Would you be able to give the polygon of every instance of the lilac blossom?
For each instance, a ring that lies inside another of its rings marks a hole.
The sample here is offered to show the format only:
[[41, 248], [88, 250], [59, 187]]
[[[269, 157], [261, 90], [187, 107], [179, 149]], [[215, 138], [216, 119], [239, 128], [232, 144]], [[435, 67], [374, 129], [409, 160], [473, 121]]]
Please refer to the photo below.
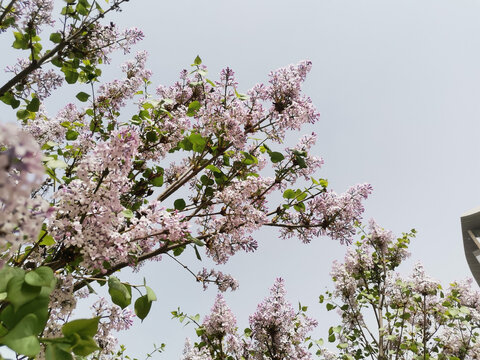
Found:
[[22, 21], [21, 22], [23, 28], [25, 29], [30, 28], [35, 29], [36, 33], [40, 33], [42, 28], [44, 25], [53, 26], [55, 22], [52, 17], [52, 12], [54, 5], [54, 0], [22, 0], [18, 1], [17, 0], [16, 9], [17, 16], [21, 17]]
[[[52, 69], [45, 70], [40, 68], [29, 73], [22, 83], [21, 96], [26, 97], [33, 93], [41, 100], [42, 100], [51, 95], [52, 91], [63, 85], [63, 77], [58, 74]], [[13, 66], [9, 66], [5, 68], [5, 72], [17, 75], [31, 64], [30, 59], [17, 59], [17, 63]]]
[[0, 124], [0, 169], [1, 167], [0, 177], [0, 254], [13, 253], [25, 244], [32, 244], [37, 240], [41, 225], [47, 214], [48, 204], [41, 198], [31, 198], [31, 194], [40, 184], [44, 175], [44, 170], [41, 161], [41, 153], [38, 145], [32, 137], [12, 124]]
[[277, 124], [275, 128], [276, 136], [283, 136], [286, 130], [298, 130], [303, 124], [316, 122], [320, 116], [313, 105], [311, 99], [308, 97], [301, 95], [301, 85], [311, 68], [312, 64], [310, 61], [303, 61], [296, 65], [292, 65], [282, 68], [270, 73], [270, 87], [266, 89], [269, 98], [273, 103], [271, 110], [273, 117]]
[[102, 297], [94, 303], [91, 307], [94, 317], [101, 317], [98, 331], [95, 338], [101, 349], [101, 352], [107, 354], [114, 351], [117, 344], [117, 340], [113, 333], [129, 329], [133, 324], [133, 319], [136, 317], [132, 310], [128, 308], [122, 309], [119, 306], [112, 304]]
[[182, 360], [213, 360], [212, 358], [206, 349], [201, 349], [201, 350], [196, 347], [192, 346], [189, 339], [186, 339], [185, 346], [183, 352]]
[[271, 290], [271, 295], [258, 305], [256, 313], [251, 316], [249, 321], [252, 332], [252, 343], [251, 348], [255, 353], [255, 359], [264, 359], [265, 355], [273, 359], [289, 359], [296, 360], [311, 359], [313, 355], [304, 347], [304, 342], [307, 335], [318, 323], [314, 320], [309, 318], [302, 314], [297, 315], [285, 298], [285, 291], [283, 279], [278, 278]]
[[188, 233], [188, 223], [184, 222], [179, 214], [167, 212], [158, 202], [152, 202], [141, 209], [142, 216], [137, 218], [129, 218], [129, 225], [125, 224], [126, 219], [120, 197], [129, 190], [128, 174], [134, 157], [138, 150], [138, 135], [131, 129], [125, 129], [112, 134], [110, 141], [97, 144], [95, 149], [81, 160], [77, 169], [78, 178], [57, 192], [57, 217], [49, 223], [49, 232], [64, 245], [79, 248], [83, 256], [83, 263], [85, 267], [101, 269], [105, 261], [112, 263], [128, 261], [131, 255], [151, 251], [160, 245], [162, 241], [175, 242], [183, 241]]
[[78, 45], [85, 49], [85, 51], [88, 55], [88, 58], [95, 62], [100, 62], [109, 63], [110, 59], [109, 55], [114, 51], [120, 49], [125, 53], [130, 52], [131, 47], [143, 39], [144, 36], [142, 31], [136, 28], [132, 28], [120, 31], [115, 24], [111, 23], [108, 25], [102, 25], [98, 23], [94, 23], [89, 35], [86, 39], [82, 38], [78, 40], [84, 42]]
[[350, 242], [355, 232], [354, 225], [355, 221], [360, 221], [364, 209], [362, 201], [366, 199], [372, 191], [371, 184], [359, 184], [350, 188], [344, 193], [339, 195], [332, 191], [323, 192], [307, 202], [306, 207], [306, 211], [302, 213], [296, 212], [289, 212], [285, 214], [284, 223], [291, 224], [282, 228], [281, 235], [284, 238], [289, 238], [297, 235], [303, 242], [308, 243], [315, 237], [326, 235], [343, 243]]
[[208, 229], [211, 234], [215, 234], [207, 241], [207, 253], [218, 263], [225, 263], [229, 257], [240, 250], [251, 251], [256, 249], [258, 243], [249, 235], [255, 230], [259, 228], [268, 221], [266, 214], [266, 201], [265, 196], [258, 200], [253, 200], [256, 194], [262, 194], [266, 195], [274, 190], [271, 186], [274, 182], [273, 178], [249, 177], [243, 181], [237, 180], [233, 180], [230, 186], [227, 187], [217, 195], [220, 203], [224, 204], [222, 211], [222, 216], [212, 215], [209, 222], [204, 219], [199, 222]]
[[234, 334], [236, 331], [236, 321], [235, 317], [230, 309], [228, 308], [222, 295], [218, 294], [215, 301], [214, 306], [212, 307], [210, 315], [206, 316], [203, 322], [203, 326], [205, 330], [205, 334], [209, 337], [216, 338], [221, 341], [225, 336]]
[[221, 271], [217, 271], [213, 269], [209, 271], [204, 267], [197, 275], [197, 281], [200, 281], [203, 285], [204, 290], [206, 290], [209, 283], [213, 283], [217, 286], [219, 291], [224, 292], [229, 289], [234, 291], [239, 287], [238, 281], [234, 279], [231, 275], [222, 273]]
[[138, 52], [133, 60], [128, 61], [122, 65], [122, 70], [126, 75], [126, 79], [122, 80], [115, 80], [109, 83], [100, 86], [99, 92], [96, 101], [98, 110], [113, 120], [116, 118], [116, 114], [120, 109], [122, 107], [126, 105], [126, 100], [131, 99], [141, 86], [151, 77], [152, 73], [151, 71], [145, 68], [147, 57], [147, 52]]

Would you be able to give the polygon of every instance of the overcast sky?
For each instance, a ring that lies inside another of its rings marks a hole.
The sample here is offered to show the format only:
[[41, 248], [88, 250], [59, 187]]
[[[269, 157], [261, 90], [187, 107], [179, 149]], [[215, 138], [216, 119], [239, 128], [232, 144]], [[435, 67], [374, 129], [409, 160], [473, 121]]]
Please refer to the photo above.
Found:
[[[412, 246], [412, 260], [403, 269], [406, 273], [415, 260], [423, 262], [428, 273], [445, 283], [471, 276], [463, 253], [459, 217], [464, 211], [480, 205], [480, 12], [480, 2], [471, 0], [404, 0], [400, 1], [318, 0], [258, 0], [236, 1], [220, 0], [192, 1], [131, 0], [115, 19], [122, 26], [136, 26], [144, 30], [146, 37], [138, 49], [147, 49], [150, 55], [149, 67], [154, 71], [153, 83], [172, 84], [182, 68], [187, 67], [198, 53], [209, 68], [211, 79], [226, 65], [235, 70], [240, 89], [244, 92], [258, 82], [266, 81], [268, 71], [305, 59], [313, 61], [313, 68], [304, 87], [321, 113], [321, 121], [303, 132], [317, 131], [318, 142], [314, 152], [325, 159], [325, 165], [318, 176], [328, 178], [331, 187], [340, 193], [355, 183], [370, 182], [375, 191], [366, 204], [365, 220], [374, 217], [379, 224], [399, 234], [414, 227], [419, 233]], [[318, 295], [331, 285], [328, 274], [333, 260], [342, 258], [345, 248], [327, 238], [321, 238], [308, 245], [292, 240], [282, 242], [272, 230], [258, 233], [260, 248], [255, 254], [235, 256], [221, 271], [229, 272], [240, 281], [240, 290], [225, 296], [243, 328], [277, 276], [285, 277], [289, 300], [295, 303], [301, 301], [321, 323], [315, 335], [324, 337], [329, 326], [339, 321], [318, 303]], [[207, 314], [217, 293], [213, 289], [206, 292], [179, 266], [165, 258], [141, 268], [140, 277], [145, 276], [158, 295], [153, 312], [141, 325], [139, 320], [133, 329], [120, 335], [120, 341], [126, 344], [129, 353], [141, 359], [154, 343], [167, 342], [168, 353], [153, 358], [174, 359], [180, 356], [184, 339], [192, 331], [170, 319], [169, 312], [180, 306], [185, 312]], [[199, 270], [204, 265], [192, 260], [193, 270]], [[194, 258], [188, 255], [182, 258], [187, 262]], [[53, 100], [62, 105], [62, 98]]]

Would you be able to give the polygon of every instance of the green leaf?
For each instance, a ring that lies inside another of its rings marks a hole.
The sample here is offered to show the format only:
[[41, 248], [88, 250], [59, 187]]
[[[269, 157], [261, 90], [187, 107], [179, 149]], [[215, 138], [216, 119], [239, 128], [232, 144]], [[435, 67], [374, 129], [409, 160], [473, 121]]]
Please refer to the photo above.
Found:
[[14, 307], [16, 309], [37, 297], [41, 290], [41, 286], [32, 286], [28, 284], [24, 281], [24, 275], [20, 276], [16, 276], [12, 277], [8, 283], [7, 288], [7, 299]]
[[25, 282], [30, 285], [35, 286], [51, 286], [52, 281], [55, 281], [55, 279], [53, 271], [50, 267], [46, 266], [41, 266], [32, 271], [25, 274]]
[[[0, 338], [4, 336], [8, 333], [8, 329], [2, 324], [0, 324]], [[4, 360], [1, 356], [0, 354], [0, 360]]]
[[184, 246], [180, 246], [176, 248], [173, 251], [174, 256], [178, 256], [182, 254], [186, 247]]
[[26, 109], [31, 112], [37, 112], [39, 109], [40, 104], [40, 100], [36, 97], [34, 97], [27, 106]]
[[16, 312], [12, 305], [8, 305], [0, 314], [0, 319], [7, 328], [12, 329], [26, 316], [29, 314], [33, 314], [37, 317], [37, 321], [36, 326], [33, 330], [34, 330], [34, 334], [39, 334], [43, 331], [46, 324], [49, 316], [48, 309], [49, 301], [49, 297], [38, 297], [33, 300], [21, 306]]
[[62, 343], [51, 343], [47, 345], [46, 352], [45, 351], [46, 360], [73, 360], [73, 358], [70, 351], [70, 347], [68, 344]]
[[188, 236], [188, 240], [192, 241], [195, 245], [200, 246], [201, 246], [201, 247], [205, 245], [203, 241], [190, 235]]
[[288, 199], [294, 199], [296, 195], [295, 196], [295, 191], [291, 189], [287, 189], [283, 194], [283, 198]]
[[249, 96], [245, 94], [238, 93], [236, 89], [235, 90], [234, 89], [235, 93], [235, 94], [238, 99], [244, 101], [244, 100], [248, 100], [249, 98]]
[[28, 49], [29, 45], [29, 36], [27, 35], [25, 35], [19, 32], [14, 32], [13, 35], [14, 33], [15, 40], [12, 45], [15, 49]]
[[174, 201], [174, 205], [175, 209], [180, 211], [184, 209], [186, 206], [185, 200], [181, 198]]
[[79, 134], [79, 133], [73, 130], [68, 130], [66, 133], [66, 140], [72, 141], [77, 139]]
[[12, 101], [13, 100], [15, 99], [13, 94], [11, 92], [7, 92], [2, 96], [1, 95], [0, 100], [5, 103], [5, 104], [10, 105]]
[[89, 13], [87, 8], [80, 3], [76, 5], [76, 10], [80, 15], [85, 16], [89, 14], [87, 13]]
[[47, 161], [45, 165], [50, 168], [52, 169], [61, 168], [66, 168], [67, 166], [67, 165], [63, 160], [57, 159], [53, 159], [48, 161]]
[[205, 167], [207, 169], [213, 171], [211, 172], [221, 173], [221, 170], [217, 167], [211, 164], [209, 164], [209, 165]]
[[189, 151], [193, 149], [193, 145], [192, 143], [188, 138], [184, 138], [179, 144], [180, 148], [185, 149], [183, 150]]
[[150, 142], [154, 142], [158, 141], [158, 136], [156, 132], [154, 131], [150, 131], [146, 133], [146, 139]]
[[52, 41], [54, 43], [60, 43], [62, 40], [62, 34], [60, 33], [52, 33], [50, 36], [50, 41]]
[[153, 186], [158, 187], [159, 187], [163, 186], [164, 180], [164, 178], [162, 174], [156, 174], [155, 177], [150, 180], [150, 182]]
[[79, 92], [76, 96], [77, 99], [82, 102], [86, 102], [90, 96], [88, 93], [83, 92]]
[[197, 152], [202, 152], [204, 149], [207, 142], [200, 134], [192, 133], [188, 138], [188, 140], [193, 144], [192, 149]]
[[298, 202], [300, 203], [294, 204], [294, 209], [299, 212], [304, 212], [305, 210], [305, 204], [302, 202]]
[[194, 245], [194, 249], [196, 256], [199, 261], [203, 261], [202, 260], [201, 256], [196, 245]]
[[15, 268], [8, 266], [5, 265], [1, 270], [0, 268], [0, 292], [5, 292], [7, 289], [7, 285], [11, 278], [15, 276], [17, 276], [22, 277], [24, 273], [24, 270], [15, 267]]
[[35, 332], [38, 320], [34, 314], [31, 313], [26, 316], [11, 330], [4, 337], [0, 338], [0, 344], [4, 344], [17, 353], [32, 357], [36, 356], [40, 351], [40, 344]]
[[39, 245], [50, 246], [55, 244], [55, 242], [54, 238], [50, 235], [46, 234], [46, 231], [42, 229], [39, 235], [39, 240], [42, 239]]
[[269, 153], [272, 163], [277, 163], [283, 160], [284, 160], [284, 155], [282, 153], [278, 152], [271, 152]]
[[99, 350], [99, 348], [97, 344], [93, 338], [89, 337], [82, 337], [78, 338], [77, 336], [75, 344], [72, 347], [72, 351], [77, 355], [82, 356], [86, 356], [97, 350]]
[[90, 319], [79, 319], [71, 321], [63, 325], [61, 330], [65, 337], [72, 336], [72, 335], [77, 334], [81, 337], [92, 337], [97, 334], [100, 317], [95, 317]]
[[330, 303], [327, 303], [326, 305], [327, 311], [330, 311], [336, 308], [336, 306]]
[[214, 189], [211, 187], [209, 186], [205, 188], [205, 192], [204, 193], [206, 197], [210, 197], [213, 196], [214, 192]]
[[18, 110], [16, 114], [18, 119], [24, 120], [28, 118], [30, 114], [30, 112], [29, 111], [25, 109], [20, 109], [22, 110]]
[[65, 79], [68, 84], [75, 84], [77, 81], [79, 77], [79, 75], [76, 71], [68, 70], [65, 73]]
[[201, 108], [201, 103], [198, 101], [194, 101], [189, 104], [188, 109], [186, 115], [190, 117], [195, 115], [197, 111]]
[[129, 209], [126, 209], [122, 211], [123, 216], [128, 219], [133, 217], [134, 216], [133, 211]]
[[200, 178], [201, 183], [204, 185], [212, 185], [214, 184], [214, 180], [209, 178], [208, 176], [204, 175], [203, 174]]
[[199, 58], [198, 54], [194, 60], [194, 64], [192, 65], [201, 65], [202, 61], [200, 57]]
[[119, 279], [113, 276], [110, 276], [108, 282], [109, 289], [109, 293], [111, 297], [113, 303], [119, 306], [123, 309], [128, 306], [131, 302], [131, 292], [128, 287], [121, 283]]
[[136, 300], [134, 305], [135, 313], [142, 321], [145, 319], [149, 312], [150, 311], [152, 302], [148, 300], [148, 297], [149, 296], [145, 295], [140, 297]]
[[295, 155], [295, 159], [294, 164], [298, 165], [301, 169], [307, 168], [307, 167], [304, 156], [306, 156], [305, 155], [298, 152]]
[[149, 301], [156, 301], [157, 299], [156, 295], [153, 290], [149, 287], [145, 285], [146, 290], [147, 294], [146, 294]]
[[306, 192], [301, 192], [300, 194], [296, 196], [296, 200], [299, 201], [303, 201], [308, 195], [308, 193]]
[[243, 164], [249, 165], [256, 164], [258, 163], [258, 159], [254, 156], [247, 152], [241, 151], [241, 152], [244, 156], [245, 157], [242, 161]]

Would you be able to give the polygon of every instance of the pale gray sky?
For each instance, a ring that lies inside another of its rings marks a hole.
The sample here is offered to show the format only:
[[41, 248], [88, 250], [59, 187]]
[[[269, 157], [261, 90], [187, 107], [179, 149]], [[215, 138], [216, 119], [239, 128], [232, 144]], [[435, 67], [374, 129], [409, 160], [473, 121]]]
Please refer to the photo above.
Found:
[[[137, 49], [147, 49], [150, 54], [149, 66], [154, 72], [154, 83], [171, 84], [198, 53], [209, 67], [211, 79], [225, 66], [233, 68], [243, 91], [266, 79], [269, 71], [307, 58], [314, 64], [304, 88], [322, 114], [320, 122], [304, 131], [317, 131], [319, 141], [314, 151], [325, 159], [325, 165], [319, 176], [328, 178], [332, 188], [340, 193], [354, 183], [371, 182], [375, 192], [366, 203], [365, 219], [373, 217], [383, 226], [398, 234], [416, 227], [419, 236], [412, 246], [412, 260], [423, 262], [428, 273], [445, 284], [470, 275], [463, 253], [459, 217], [463, 212], [480, 204], [480, 2], [471, 0], [376, 0], [256, 0], [236, 1], [220, 0], [192, 1], [131, 0], [117, 17], [120, 24], [142, 28], [147, 38]], [[240, 282], [240, 289], [226, 296], [242, 327], [246, 327], [248, 317], [265, 296], [277, 276], [285, 277], [289, 300], [307, 305], [321, 325], [315, 335], [325, 337], [327, 329], [338, 319], [317, 303], [318, 295], [331, 285], [328, 274], [332, 261], [343, 257], [344, 247], [328, 239], [321, 238], [306, 246], [295, 240], [283, 241], [277, 239], [276, 233], [268, 230], [258, 234], [260, 249], [254, 254], [236, 256], [221, 270], [232, 273]], [[179, 306], [188, 313], [206, 314], [213, 303], [215, 290], [204, 291], [179, 266], [166, 258], [141, 269], [140, 275], [145, 276], [158, 295], [153, 312], [142, 324], [138, 321], [133, 329], [120, 335], [120, 341], [126, 344], [129, 353], [142, 359], [153, 343], [167, 342], [169, 351], [158, 359], [174, 359], [179, 357], [185, 336], [192, 332], [170, 318], [169, 312]], [[204, 266], [187, 256], [183, 260], [192, 259], [193, 270]]]

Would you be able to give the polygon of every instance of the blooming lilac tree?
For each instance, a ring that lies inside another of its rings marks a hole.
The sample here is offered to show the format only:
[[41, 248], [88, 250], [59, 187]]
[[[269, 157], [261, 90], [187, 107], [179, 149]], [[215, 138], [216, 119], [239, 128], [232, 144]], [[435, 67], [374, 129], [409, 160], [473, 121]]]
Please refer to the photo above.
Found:
[[[397, 269], [409, 255], [408, 246], [415, 234], [415, 230], [398, 238], [371, 221], [368, 231], [360, 227], [361, 239], [348, 249], [343, 263], [334, 262], [331, 274], [335, 287], [334, 291], [320, 296], [320, 302], [325, 303], [328, 311], [336, 309], [341, 318], [341, 325], [329, 327], [328, 340], [332, 345], [330, 350], [322, 346], [324, 340], [312, 340], [310, 332], [318, 323], [306, 315], [307, 308], [300, 305], [297, 313], [286, 300], [283, 281], [278, 279], [271, 291], [271, 296], [259, 305], [256, 313], [249, 318], [249, 326], [239, 335], [234, 316], [220, 295], [217, 299], [211, 313], [200, 323], [200, 316], [190, 317], [178, 311], [173, 312], [174, 317], [196, 323], [199, 340], [193, 344], [187, 339], [183, 360], [260, 359], [284, 360], [292, 359], [353, 360], [361, 359], [384, 360], [436, 359], [441, 360], [471, 360], [480, 358], [480, 311], [480, 292], [472, 290], [471, 281], [455, 282], [444, 290], [439, 282], [427, 276], [421, 264], [416, 264], [410, 276], [401, 276]], [[330, 351], [334, 344], [337, 352]]]
[[[304, 244], [323, 234], [344, 243], [352, 243], [363, 211], [362, 201], [372, 192], [369, 184], [357, 185], [339, 195], [328, 188], [328, 182], [315, 174], [324, 161], [308, 153], [316, 139], [315, 134], [304, 136], [293, 146], [284, 146], [286, 134], [320, 118], [311, 101], [300, 89], [312, 65], [307, 61], [270, 72], [268, 84], [259, 84], [242, 94], [231, 69], [224, 69], [217, 80], [211, 80], [199, 56], [194, 61], [190, 70], [183, 70], [178, 81], [170, 87], [159, 86], [152, 94], [146, 52], [139, 52], [123, 65], [123, 78], [101, 83], [101, 72], [115, 50], [126, 52], [144, 36], [138, 29], [119, 30], [107, 17], [128, 0], [65, 0], [56, 19], [54, 0], [0, 0], [0, 28], [4, 36], [12, 35], [13, 46], [26, 56], [6, 69], [10, 77], [0, 88], [0, 100], [17, 111], [18, 124], [0, 123], [0, 348], [7, 347], [21, 358], [71, 359], [120, 357], [113, 332], [130, 328], [133, 315], [144, 320], [157, 296], [147, 284], [133, 285], [121, 280], [120, 270], [127, 267], [139, 269], [143, 262], [169, 256], [179, 262], [185, 250], [223, 265], [238, 251], [255, 251], [259, 245], [253, 232], [265, 226], [278, 228], [280, 238], [298, 237]], [[425, 275], [419, 264], [410, 278], [401, 277], [396, 270], [406, 256], [411, 233], [397, 239], [373, 223], [358, 243], [348, 249], [344, 263], [333, 266], [334, 292], [321, 297], [329, 310], [338, 309], [343, 323], [330, 329], [329, 341], [337, 345], [338, 354], [331, 354], [309, 336], [317, 322], [306, 315], [306, 306], [296, 310], [286, 301], [284, 280], [277, 279], [269, 295], [249, 319], [249, 327], [240, 334], [234, 316], [219, 294], [210, 315], [203, 320], [174, 311], [174, 317], [196, 323], [199, 341], [186, 344], [184, 359], [269, 359], [273, 360], [325, 358], [336, 359], [479, 359], [478, 339], [478, 295], [465, 283], [454, 283], [446, 290]], [[80, 92], [53, 117], [48, 116], [43, 101], [65, 83], [72, 85], [78, 82], [90, 85], [90, 93]], [[234, 278], [215, 269], [193, 270], [192, 264], [182, 264], [204, 288], [213, 283], [221, 293], [239, 286]], [[71, 320], [79, 299], [96, 297], [91, 318]], [[97, 297], [95, 287], [106, 284], [110, 299]]]
[[416, 264], [410, 276], [401, 276], [397, 270], [402, 261], [409, 256], [407, 248], [415, 232], [408, 233], [397, 239], [372, 221], [367, 232], [363, 232], [361, 239], [348, 249], [343, 263], [335, 262], [331, 273], [335, 286], [335, 291], [319, 298], [321, 302], [326, 301], [327, 310], [336, 309], [341, 316], [341, 325], [330, 328], [328, 341], [337, 344], [339, 355], [327, 352], [323, 354], [326, 359], [376, 359], [380, 360], [393, 359], [477, 359], [480, 355], [479, 331], [480, 327], [480, 293], [472, 289], [470, 281], [452, 283], [448, 288], [443, 289], [439, 282], [427, 276], [421, 264]]
[[[115, 49], [126, 52], [144, 35], [137, 29], [119, 31], [107, 16], [127, 1], [66, 0], [56, 20], [53, 0], [0, 0], [0, 27], [4, 33], [13, 35], [13, 46], [27, 56], [6, 69], [12, 76], [0, 89], [0, 100], [17, 110], [18, 126], [0, 123], [0, 346], [6, 346], [25, 358], [69, 359], [92, 355], [102, 357], [111, 353], [116, 345], [111, 331], [129, 328], [133, 313], [128, 307], [134, 302], [135, 315], [144, 320], [157, 296], [148, 285], [132, 285], [118, 279], [118, 271], [126, 267], [137, 268], [142, 262], [165, 255], [177, 258], [186, 250], [194, 252], [198, 259], [206, 255], [221, 265], [239, 251], [254, 251], [259, 245], [252, 234], [262, 226], [277, 227], [281, 238], [299, 237], [306, 244], [322, 234], [343, 242], [350, 242], [363, 212], [362, 202], [371, 192], [370, 184], [356, 185], [340, 196], [330, 190], [326, 180], [314, 176], [323, 161], [308, 153], [316, 138], [315, 133], [301, 138], [296, 146], [282, 146], [286, 133], [318, 120], [319, 116], [310, 99], [300, 91], [312, 63], [306, 61], [271, 72], [268, 84], [259, 84], [244, 94], [240, 92], [232, 69], [222, 70], [218, 81], [210, 80], [200, 57], [195, 58], [191, 71], [183, 70], [178, 81], [170, 87], [159, 86], [154, 93], [150, 92], [150, 72], [146, 67], [146, 53], [140, 52], [122, 66], [124, 77], [107, 83], [100, 83], [101, 69]], [[271, 295], [252, 317], [249, 340], [242, 340], [236, 335], [235, 324], [221, 297], [217, 301], [212, 315], [204, 321], [201, 335], [210, 349], [195, 348], [199, 354], [223, 359], [228, 351], [242, 352], [243, 357], [281, 359], [289, 357], [310, 358], [302, 342], [315, 323], [301, 312], [296, 314], [283, 298], [283, 282], [278, 280]], [[69, 103], [54, 117], [48, 116], [42, 101], [65, 83], [89, 83], [91, 93], [78, 92], [76, 103]], [[92, 295], [96, 283], [108, 286], [110, 300], [98, 299], [91, 319], [70, 319], [78, 299]], [[233, 278], [214, 269], [204, 269], [196, 274], [189, 269], [202, 285], [216, 284], [221, 292], [238, 287]], [[133, 114], [126, 115], [128, 103], [136, 105]], [[141, 293], [135, 300], [132, 294], [132, 286]], [[47, 42], [41, 39], [45, 31], [49, 33]]]
[[283, 279], [277, 279], [271, 290], [271, 295], [258, 305], [257, 311], [249, 318], [250, 327], [244, 330], [243, 334], [238, 334], [235, 317], [227, 306], [222, 296], [218, 295], [210, 315], [206, 317], [202, 324], [198, 322], [200, 316], [190, 317], [177, 311], [173, 312], [174, 317], [178, 318], [183, 322], [186, 318], [197, 325], [196, 333], [200, 336], [200, 341], [192, 346], [187, 339], [183, 360], [244, 359], [270, 359], [274, 360], [289, 359], [311, 359], [312, 355], [307, 348], [314, 344], [307, 335], [318, 323], [305, 315], [306, 307], [300, 307], [297, 313], [286, 300]]

